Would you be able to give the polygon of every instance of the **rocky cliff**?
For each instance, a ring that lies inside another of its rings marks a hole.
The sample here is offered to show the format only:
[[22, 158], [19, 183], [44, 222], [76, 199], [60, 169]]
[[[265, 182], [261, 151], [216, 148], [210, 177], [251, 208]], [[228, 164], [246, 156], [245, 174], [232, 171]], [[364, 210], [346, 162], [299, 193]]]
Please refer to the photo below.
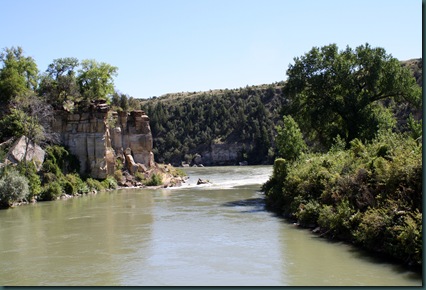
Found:
[[71, 113], [64, 111], [58, 111], [52, 126], [54, 132], [60, 135], [61, 143], [69, 149], [72, 154], [76, 155], [80, 162], [80, 173], [84, 173], [88, 174], [94, 178], [103, 179], [110, 175], [114, 174], [116, 169], [117, 159], [121, 159], [122, 163], [127, 165], [132, 174], [135, 171], [145, 171], [154, 166], [154, 156], [152, 152], [153, 142], [148, 116], [141, 110], [128, 113], [126, 112], [114, 112], [110, 111], [109, 107], [105, 102], [99, 101], [92, 104], [88, 112]]

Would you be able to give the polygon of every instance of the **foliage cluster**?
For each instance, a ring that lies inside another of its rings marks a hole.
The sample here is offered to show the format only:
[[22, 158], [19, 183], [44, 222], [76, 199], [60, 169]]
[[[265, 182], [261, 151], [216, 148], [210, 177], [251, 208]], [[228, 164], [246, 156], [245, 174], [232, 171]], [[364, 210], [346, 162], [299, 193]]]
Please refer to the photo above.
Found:
[[293, 116], [301, 128], [310, 144], [314, 146], [316, 150], [328, 150], [332, 143], [333, 139], [339, 136], [349, 145], [350, 141], [357, 138], [363, 141], [371, 140], [379, 129], [394, 129], [396, 125], [395, 112], [399, 109], [395, 104], [406, 104], [413, 110], [419, 111], [421, 107], [421, 87], [417, 84], [412, 71], [402, 66], [400, 62], [387, 53], [382, 47], [373, 48], [368, 43], [352, 49], [348, 47], [340, 52], [336, 44], [320, 47], [315, 47], [303, 56], [294, 58], [294, 64], [290, 64], [287, 71], [288, 79], [284, 89], [284, 94], [289, 100], [288, 105], [283, 108], [284, 114]]
[[149, 179], [144, 182], [144, 185], [149, 186], [158, 186], [162, 184], [162, 180], [163, 178], [161, 174], [154, 173]]
[[276, 159], [274, 166], [274, 173], [268, 182], [263, 185], [268, 206], [293, 219], [303, 226], [315, 227], [320, 226], [324, 234], [331, 237], [350, 241], [367, 249], [387, 255], [413, 265], [420, 265], [422, 261], [422, 144], [407, 134], [393, 133], [389, 131], [382, 131], [371, 141], [364, 143], [358, 139], [354, 139], [347, 150], [331, 150], [325, 154], [308, 154], [292, 162], [287, 162], [283, 159]]
[[30, 192], [29, 191], [28, 180], [23, 176], [19, 174], [19, 172], [12, 168], [3, 169], [1, 173], [0, 182], [0, 207], [6, 207], [13, 206], [14, 203], [20, 202], [26, 199]]

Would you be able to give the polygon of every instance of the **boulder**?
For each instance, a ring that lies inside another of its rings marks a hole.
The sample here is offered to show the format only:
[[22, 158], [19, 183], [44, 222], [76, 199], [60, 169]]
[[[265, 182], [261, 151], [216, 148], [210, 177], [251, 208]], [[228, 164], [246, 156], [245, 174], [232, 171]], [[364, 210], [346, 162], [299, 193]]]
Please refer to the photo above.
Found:
[[27, 153], [25, 159], [27, 161], [33, 161], [37, 169], [40, 170], [45, 157], [45, 151], [38, 145], [31, 141], [28, 140], [28, 138], [23, 136], [16, 141], [10, 149], [7, 155], [7, 160], [15, 164], [19, 162], [23, 161], [25, 154], [27, 143], [29, 141], [28, 146]]
[[196, 153], [194, 156], [192, 162], [193, 160], [193, 164], [197, 165], [197, 166], [202, 163], [202, 158], [200, 154]]
[[197, 182], [197, 185], [206, 184], [210, 184], [210, 181], [208, 180], [199, 178]]

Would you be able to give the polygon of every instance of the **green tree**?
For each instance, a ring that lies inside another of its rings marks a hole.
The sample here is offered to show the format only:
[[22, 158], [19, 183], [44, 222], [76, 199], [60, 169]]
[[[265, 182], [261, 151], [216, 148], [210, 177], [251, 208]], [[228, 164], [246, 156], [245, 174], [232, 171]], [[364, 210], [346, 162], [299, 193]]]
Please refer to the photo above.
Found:
[[277, 133], [276, 142], [278, 150], [280, 157], [284, 158], [291, 161], [297, 159], [301, 154], [307, 150], [307, 146], [303, 138], [302, 134], [298, 125], [294, 119], [290, 116], [284, 116], [283, 118], [284, 126], [276, 126]]
[[77, 79], [80, 87], [80, 91], [85, 101], [89, 101], [97, 99], [106, 99], [114, 93], [114, 84], [113, 79], [117, 74], [118, 68], [103, 62], [98, 62], [95, 60], [83, 60], [81, 63], [81, 68], [79, 71], [79, 75]]
[[386, 53], [383, 48], [373, 48], [368, 44], [362, 45], [354, 49], [348, 47], [342, 51], [338, 51], [337, 45], [332, 44], [319, 48], [315, 47], [303, 56], [295, 58], [287, 71], [288, 80], [283, 93], [289, 100], [289, 104], [284, 110], [284, 114], [290, 114], [295, 117], [303, 131], [307, 133], [310, 139], [318, 142], [325, 147], [330, 147], [334, 138], [339, 134], [347, 143], [355, 138], [369, 139], [373, 137], [379, 127], [385, 127], [382, 123], [390, 119], [383, 116], [383, 107], [381, 101], [391, 98], [401, 101], [407, 101], [420, 107], [421, 101], [421, 90], [409, 70], [401, 66], [399, 61]]
[[80, 93], [75, 70], [79, 65], [78, 59], [69, 57], [67, 58], [63, 58], [55, 59], [48, 67], [45, 74], [42, 76], [38, 91], [41, 96], [45, 97], [46, 100], [56, 108], [62, 108], [68, 102], [78, 101], [80, 97]]
[[12, 47], [10, 48], [5, 48], [0, 55], [0, 62], [2, 66], [0, 70], [0, 103], [7, 104], [14, 98], [26, 94], [30, 91], [35, 90], [36, 86], [37, 86], [38, 72], [37, 66], [33, 58], [24, 56], [22, 47]]

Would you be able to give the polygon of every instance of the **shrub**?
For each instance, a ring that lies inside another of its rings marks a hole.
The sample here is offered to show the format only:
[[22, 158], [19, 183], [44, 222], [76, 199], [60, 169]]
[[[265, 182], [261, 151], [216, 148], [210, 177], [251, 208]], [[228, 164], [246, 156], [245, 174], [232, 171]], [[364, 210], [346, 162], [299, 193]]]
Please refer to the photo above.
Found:
[[122, 170], [116, 170], [114, 173], [114, 177], [117, 182], [121, 182], [123, 178], [123, 174]]
[[12, 168], [7, 168], [0, 179], [0, 205], [7, 207], [12, 206], [16, 202], [24, 200], [30, 193], [28, 183], [28, 179], [23, 176], [19, 174], [19, 172]]
[[147, 186], [157, 186], [162, 184], [162, 178], [161, 174], [158, 174], [154, 173], [155, 174], [152, 174], [151, 178], [144, 184]]
[[61, 184], [61, 188], [62, 188], [65, 194], [70, 195], [76, 195], [77, 191], [73, 184], [67, 180], [64, 180]]
[[[74, 195], [78, 193], [87, 193], [88, 191], [87, 186], [77, 173], [68, 173], [70, 174], [66, 174], [64, 180], [64, 185], [67, 181], [68, 182], [72, 185], [73, 190], [72, 195]], [[60, 185], [65, 189], [63, 184]]]
[[317, 201], [313, 200], [311, 200], [305, 204], [301, 204], [296, 214], [296, 218], [298, 219], [298, 223], [303, 226], [308, 227], [314, 227], [317, 223], [321, 206], [320, 205]]
[[146, 180], [146, 178], [144, 174], [138, 171], [134, 173], [136, 180], [142, 182]]
[[262, 186], [261, 190], [265, 193], [266, 197], [267, 206], [271, 208], [281, 210], [283, 203], [283, 196], [282, 185], [285, 179], [287, 174], [287, 170], [288, 162], [283, 158], [277, 158], [274, 162], [273, 173], [269, 180], [264, 184]]
[[65, 148], [62, 146], [57, 145], [53, 145], [46, 148], [46, 160], [49, 160], [58, 166], [58, 167], [61, 172], [68, 173], [79, 172], [80, 164], [78, 158], [72, 154]]
[[62, 189], [60, 184], [58, 181], [54, 181], [45, 185], [40, 195], [41, 199], [47, 201], [54, 200], [58, 198], [62, 195]]
[[385, 241], [387, 228], [391, 228], [394, 213], [386, 208], [371, 208], [366, 211], [362, 218], [360, 223], [354, 234], [355, 241], [370, 250], [383, 251], [383, 244]]
[[86, 183], [89, 189], [92, 190], [100, 191], [104, 189], [104, 184], [103, 184], [98, 180], [92, 178], [88, 178], [86, 181]]
[[116, 189], [118, 187], [117, 182], [113, 177], [110, 176], [108, 177], [104, 180], [101, 182], [103, 187], [107, 189]]
[[57, 164], [56, 164], [54, 160], [48, 159], [44, 161], [42, 168], [43, 172], [47, 173], [51, 173], [55, 175], [55, 176], [59, 176], [62, 174], [60, 169]]
[[417, 265], [422, 265], [422, 214], [418, 210], [413, 213], [404, 215], [402, 219], [402, 225], [394, 227], [397, 232], [398, 230], [397, 239], [400, 250], [397, 252], [400, 253], [400, 259], [406, 259], [409, 263]]
[[41, 182], [40, 177], [37, 173], [36, 165], [32, 162], [20, 162], [17, 167], [21, 175], [25, 176], [28, 180], [29, 189], [29, 193], [28, 198], [30, 199], [35, 196], [39, 195], [41, 191]]
[[348, 200], [342, 200], [335, 208], [330, 205], [324, 205], [320, 211], [318, 219], [318, 223], [322, 228], [327, 230], [328, 234], [333, 237], [337, 236], [337, 237], [347, 240], [351, 238], [352, 234], [352, 229], [354, 226], [352, 222], [356, 216], [354, 214], [355, 212], [352, 208]]

